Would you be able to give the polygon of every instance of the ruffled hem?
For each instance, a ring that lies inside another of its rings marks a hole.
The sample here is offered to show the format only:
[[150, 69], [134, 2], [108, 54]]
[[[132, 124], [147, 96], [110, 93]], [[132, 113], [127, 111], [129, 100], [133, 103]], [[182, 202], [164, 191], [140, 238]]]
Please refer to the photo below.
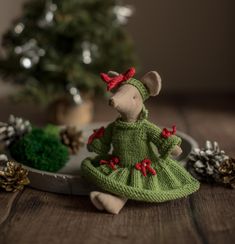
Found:
[[99, 187], [104, 190], [125, 198], [141, 201], [152, 202], [162, 202], [176, 199], [184, 197], [198, 190], [200, 185], [198, 181], [191, 176], [185, 169], [172, 159], [165, 160], [164, 163], [159, 163], [153, 168], [157, 171], [157, 175], [149, 175], [145, 177], [138, 170], [122, 167], [112, 170], [106, 165], [101, 165], [97, 164], [97, 159], [87, 158], [82, 163], [82, 173], [84, 177], [91, 181]]

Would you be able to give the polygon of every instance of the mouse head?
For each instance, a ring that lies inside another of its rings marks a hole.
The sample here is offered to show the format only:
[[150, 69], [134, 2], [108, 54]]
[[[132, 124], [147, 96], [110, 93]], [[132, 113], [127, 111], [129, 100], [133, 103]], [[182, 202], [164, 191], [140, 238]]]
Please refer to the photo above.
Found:
[[139, 115], [142, 110], [144, 101], [150, 97], [148, 96], [154, 96], [158, 95], [161, 89], [161, 79], [159, 74], [155, 71], [151, 71], [147, 73], [139, 80], [133, 78], [135, 71], [134, 67], [129, 69], [129, 70], [122, 74], [117, 73], [112, 71], [107, 74], [101, 73], [101, 78], [106, 82], [107, 86], [107, 90], [111, 91], [114, 94], [110, 97], [109, 102], [110, 106], [116, 109], [126, 121], [136, 121]]

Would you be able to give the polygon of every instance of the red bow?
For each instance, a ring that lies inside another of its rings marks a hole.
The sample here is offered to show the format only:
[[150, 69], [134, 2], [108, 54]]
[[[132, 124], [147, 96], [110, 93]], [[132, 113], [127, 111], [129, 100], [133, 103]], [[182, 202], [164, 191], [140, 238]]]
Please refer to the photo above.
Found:
[[90, 136], [88, 139], [88, 143], [86, 144], [91, 144], [95, 138], [99, 138], [103, 136], [104, 135], [104, 131], [105, 131], [104, 127], [102, 127], [99, 129], [93, 131], [95, 132], [91, 135]]
[[110, 77], [109, 75], [104, 73], [100, 73], [100, 75], [102, 79], [107, 85], [107, 90], [109, 91], [118, 86], [123, 82], [128, 80], [134, 76], [135, 72], [135, 68], [134, 67], [130, 67], [125, 73], [121, 74], [118, 75], [114, 77]]
[[107, 160], [101, 160], [99, 161], [101, 165], [103, 164], [107, 164], [111, 169], [116, 170], [116, 164], [117, 166], [120, 162], [120, 159], [118, 157], [112, 156], [111, 159]]
[[163, 129], [161, 135], [163, 136], [161, 137], [167, 138], [175, 134], [176, 132], [176, 127], [174, 124], [172, 127], [172, 131], [170, 131], [166, 128]]
[[150, 164], [151, 166], [151, 161], [149, 159], [145, 159], [140, 162], [135, 164], [135, 168], [138, 170], [140, 170], [143, 175], [143, 176], [147, 176], [147, 172], [151, 173], [152, 175], [156, 175], [156, 171], [152, 168], [151, 168]]

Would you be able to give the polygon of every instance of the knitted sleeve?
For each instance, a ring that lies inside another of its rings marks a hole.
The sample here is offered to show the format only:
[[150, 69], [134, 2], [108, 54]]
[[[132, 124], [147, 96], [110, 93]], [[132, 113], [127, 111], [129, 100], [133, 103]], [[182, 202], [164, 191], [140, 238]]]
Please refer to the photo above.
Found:
[[109, 152], [111, 145], [112, 126], [112, 124], [109, 124], [106, 128], [102, 127], [99, 129], [94, 131], [94, 133], [89, 137], [88, 141], [87, 148], [89, 152], [94, 152], [100, 155], [102, 154], [106, 154]]
[[165, 139], [162, 135], [162, 131], [160, 128], [153, 124], [149, 122], [146, 123], [147, 129], [147, 136], [150, 141], [155, 144], [161, 157], [164, 158], [168, 157], [175, 146], [178, 145], [178, 147], [181, 143], [181, 138], [177, 137], [179, 136], [171, 135], [170, 137], [166, 138]]

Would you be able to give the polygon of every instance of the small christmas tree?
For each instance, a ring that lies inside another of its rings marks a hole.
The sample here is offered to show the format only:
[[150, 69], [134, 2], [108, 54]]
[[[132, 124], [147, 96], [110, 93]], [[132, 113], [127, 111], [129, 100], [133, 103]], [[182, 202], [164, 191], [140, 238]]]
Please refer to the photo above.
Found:
[[60, 96], [70, 92], [76, 100], [78, 92], [88, 93], [92, 94], [93, 90], [102, 90], [102, 85], [97, 75], [101, 70], [124, 70], [134, 63], [132, 43], [122, 25], [126, 23], [132, 12], [131, 8], [126, 6], [121, 6], [119, 2], [115, 0], [59, 0], [55, 1], [47, 0], [32, 0], [24, 5], [22, 17], [15, 21], [13, 25], [4, 35], [2, 39], [2, 44], [4, 51], [0, 58], [0, 73], [5, 79], [13, 81], [17, 84], [24, 86], [24, 90], [21, 94], [24, 98], [29, 97], [37, 101], [48, 102]]

